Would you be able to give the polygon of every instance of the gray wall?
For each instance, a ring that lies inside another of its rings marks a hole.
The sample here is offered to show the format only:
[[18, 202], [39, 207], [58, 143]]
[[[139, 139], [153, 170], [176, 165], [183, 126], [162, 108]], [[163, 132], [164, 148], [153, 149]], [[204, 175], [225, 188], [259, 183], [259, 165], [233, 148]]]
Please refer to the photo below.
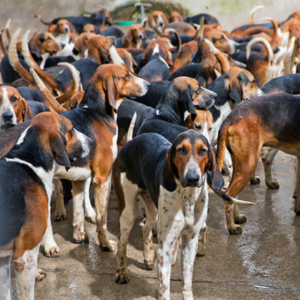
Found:
[[[93, 12], [98, 8], [105, 7], [110, 10], [117, 5], [128, 2], [123, 0], [58, 0], [0, 0], [1, 9], [0, 10], [0, 29], [4, 26], [8, 18], [12, 18], [12, 23], [11, 27], [12, 31], [20, 27], [23, 29], [30, 29], [45, 30], [46, 26], [42, 25], [38, 20], [33, 17], [38, 10], [43, 7], [42, 16], [47, 22], [55, 17], [59, 16], [78, 15], [84, 10]], [[254, 6], [263, 4], [266, 8], [258, 12], [255, 16], [255, 20], [257, 23], [262, 16], [269, 16], [279, 20], [283, 20], [292, 12], [300, 8], [300, 0], [245, 0], [179, 0], [178, 2], [190, 10], [191, 15], [202, 12], [206, 12], [212, 14], [218, 18], [224, 29], [230, 30], [235, 27], [242, 24], [248, 23], [248, 12]]]

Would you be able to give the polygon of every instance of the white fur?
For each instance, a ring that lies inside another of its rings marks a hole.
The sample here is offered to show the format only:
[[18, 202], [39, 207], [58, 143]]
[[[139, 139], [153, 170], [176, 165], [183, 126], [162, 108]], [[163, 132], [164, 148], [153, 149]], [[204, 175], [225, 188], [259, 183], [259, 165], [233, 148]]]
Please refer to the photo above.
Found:
[[64, 167], [57, 165], [56, 169], [55, 176], [56, 177], [63, 179], [67, 179], [73, 181], [83, 180], [87, 179], [92, 176], [91, 169], [82, 167], [71, 167], [67, 172], [66, 169]]
[[[190, 113], [191, 112], [185, 111], [184, 114], [184, 120], [185, 120], [189, 117]], [[158, 116], [158, 113], [157, 114]]]
[[17, 141], [16, 145], [19, 145], [23, 143], [25, 138], [27, 134], [27, 132], [31, 126], [31, 124], [29, 127], [24, 130]]
[[141, 94], [138, 96], [142, 96], [146, 94], [148, 90], [146, 83], [147, 85], [147, 81], [143, 79], [136, 76], [132, 75], [134, 78], [135, 83], [140, 86], [141, 90]]
[[165, 60], [160, 56], [159, 57], [159, 58], [162, 62], [166, 64], [167, 68], [169, 68], [169, 66]]
[[[2, 116], [3, 116], [3, 113], [7, 112], [11, 112], [13, 115], [12, 120], [12, 124], [16, 125], [17, 121], [17, 119], [15, 113], [15, 112], [8, 97], [7, 87], [2, 87], [2, 103], [0, 107], [0, 127], [3, 126], [5, 123]], [[2, 131], [1, 128], [0, 129], [0, 131]]]
[[159, 54], [159, 46], [160, 45], [156, 44], [153, 50], [153, 56], [155, 54]]
[[82, 146], [83, 152], [81, 156], [83, 158], [84, 158], [89, 154], [90, 150], [90, 146], [87, 139], [85, 135], [74, 128], [74, 130], [76, 134], [77, 139], [80, 141]]

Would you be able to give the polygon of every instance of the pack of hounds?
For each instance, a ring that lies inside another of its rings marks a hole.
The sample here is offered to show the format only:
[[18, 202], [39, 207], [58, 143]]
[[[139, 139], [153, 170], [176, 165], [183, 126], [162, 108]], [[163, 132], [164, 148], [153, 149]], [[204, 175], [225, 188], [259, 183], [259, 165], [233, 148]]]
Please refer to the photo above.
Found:
[[[43, 20], [40, 12], [35, 16], [48, 28], [40, 32], [25, 31], [19, 40], [21, 29], [10, 34], [9, 21], [0, 34], [1, 63], [0, 114], [0, 299], [11, 299], [10, 267], [13, 260], [18, 299], [34, 299], [35, 282], [43, 279], [46, 273], [37, 267], [37, 257], [41, 243], [48, 257], [60, 256], [60, 251], [53, 237], [50, 214], [50, 198], [54, 194], [56, 205], [53, 220], [66, 219], [65, 198], [73, 198], [73, 239], [75, 243], [85, 243], [86, 237], [84, 227], [85, 216], [96, 225], [100, 249], [117, 252], [115, 281], [120, 284], [128, 283], [129, 279], [126, 260], [128, 238], [136, 217], [138, 199], [141, 204], [145, 217], [143, 229], [144, 263], [151, 270], [157, 261], [159, 299], [170, 299], [171, 266], [176, 263], [178, 248], [181, 243], [182, 283], [182, 299], [193, 299], [192, 284], [194, 260], [206, 252], [206, 224], [209, 188], [223, 200], [228, 232], [241, 235], [246, 216], [239, 214], [238, 205], [254, 204], [236, 198], [250, 180], [253, 185], [261, 181], [254, 174], [260, 155], [263, 162], [267, 188], [277, 189], [280, 185], [272, 178], [271, 165], [278, 150], [297, 156], [297, 173], [294, 194], [294, 211], [300, 216], [300, 88], [298, 70], [300, 27], [300, 11], [296, 11], [281, 23], [267, 17], [262, 24], [254, 24], [253, 15], [261, 6], [254, 8], [249, 15], [250, 24], [237, 27], [229, 34], [214, 17], [206, 13], [184, 18], [175, 10], [169, 15], [161, 11], [154, 11], [140, 24], [131, 25], [125, 33], [115, 26], [109, 12], [103, 8], [88, 16], [57, 18], [49, 22]], [[112, 185], [118, 202], [120, 231], [117, 243], [107, 238], [107, 209]], [[94, 190], [95, 209], [91, 205], [89, 192], [91, 183]], [[156, 252], [153, 243], [153, 229], [157, 227], [158, 243]], [[225, 186], [221, 170], [229, 177], [229, 184]]]

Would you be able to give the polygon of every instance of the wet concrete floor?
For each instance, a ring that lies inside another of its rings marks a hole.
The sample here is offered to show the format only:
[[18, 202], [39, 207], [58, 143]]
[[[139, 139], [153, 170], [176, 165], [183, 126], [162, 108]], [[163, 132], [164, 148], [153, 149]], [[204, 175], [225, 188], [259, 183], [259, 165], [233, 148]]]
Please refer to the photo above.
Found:
[[[292, 196], [295, 182], [295, 157], [279, 152], [274, 161], [273, 168], [273, 177], [277, 179], [281, 188], [277, 190], [271, 190], [265, 187], [262, 165], [260, 161], [256, 173], [261, 179], [261, 183], [257, 185], [248, 184], [238, 198], [253, 201], [256, 205], [249, 207], [240, 207], [240, 212], [247, 216], [247, 222], [243, 226], [243, 234], [236, 236], [230, 236], [225, 227], [225, 219], [223, 201], [210, 191], [207, 239], [207, 251], [205, 257], [197, 257], [195, 263], [193, 282], [194, 299], [300, 299], [300, 217], [293, 212], [293, 200]], [[72, 243], [72, 202], [68, 202], [67, 207], [68, 214], [67, 220], [60, 222], [53, 222], [54, 234], [55, 239], [61, 251], [61, 256], [57, 258], [46, 258], [43, 254], [43, 248], [39, 256], [39, 267], [47, 271], [47, 278], [35, 285], [35, 299], [156, 299], [158, 295], [157, 291], [158, 285], [156, 268], [151, 271], [146, 270], [143, 261], [142, 229], [140, 224], [143, 218], [140, 211], [130, 237], [127, 253], [130, 282], [126, 285], [119, 285], [114, 282], [116, 263], [115, 253], [102, 252], [97, 244], [96, 237], [95, 225], [85, 222], [86, 231], [90, 238], [89, 244], [79, 245]], [[112, 191], [109, 205], [108, 218], [108, 229], [111, 239], [117, 241], [117, 236], [119, 232], [118, 211], [116, 199]], [[171, 294], [171, 299], [181, 299], [181, 279], [180, 252], [178, 262], [172, 269]], [[54, 203], [51, 211], [54, 212]]]

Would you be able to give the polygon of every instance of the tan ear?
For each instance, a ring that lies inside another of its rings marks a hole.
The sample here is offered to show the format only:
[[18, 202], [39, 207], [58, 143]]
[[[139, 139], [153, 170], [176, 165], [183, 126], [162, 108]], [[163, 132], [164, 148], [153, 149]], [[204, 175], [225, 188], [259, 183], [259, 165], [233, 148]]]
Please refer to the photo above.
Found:
[[133, 30], [129, 29], [126, 35], [125, 39], [130, 43], [133, 41], [133, 36], [132, 31]]
[[34, 115], [31, 109], [25, 99], [21, 98], [20, 98], [22, 110], [22, 114], [23, 122], [28, 121], [26, 120], [31, 120], [34, 116]]
[[147, 47], [144, 52], [144, 53], [142, 57], [142, 61], [145, 65], [147, 62], [148, 58], [148, 54], [149, 50], [148, 47]]
[[233, 78], [231, 82], [229, 88], [229, 95], [230, 99], [231, 99], [236, 102], [236, 104], [240, 103], [242, 100], [242, 93], [243, 93], [239, 80], [237, 78]]
[[165, 14], [162, 14], [162, 16], [164, 23], [164, 29], [165, 31], [168, 27], [169, 22], [168, 21], [167, 16], [166, 18]]
[[148, 24], [149, 28], [150, 26], [152, 29], [155, 24], [153, 24], [154, 22], [153, 23], [153, 18], [152, 13], [148, 18]]
[[105, 85], [107, 85], [103, 87], [104, 90], [110, 106], [116, 111], [117, 111], [116, 103], [115, 101], [117, 94], [117, 89], [115, 81], [115, 76], [113, 75], [107, 79]]
[[165, 59], [169, 66], [173, 66], [173, 62], [171, 57], [168, 50], [167, 52], [166, 50], [165, 55]]
[[37, 38], [33, 38], [36, 36], [34, 34], [34, 37], [30, 40], [28, 45], [30, 50], [31, 54], [35, 54], [37, 57], [41, 57], [41, 48], [37, 43]]
[[68, 156], [64, 139], [58, 133], [53, 136], [50, 137], [50, 144], [51, 150], [54, 156], [55, 161], [60, 165], [66, 167], [66, 168], [70, 168], [71, 166], [71, 164]]

